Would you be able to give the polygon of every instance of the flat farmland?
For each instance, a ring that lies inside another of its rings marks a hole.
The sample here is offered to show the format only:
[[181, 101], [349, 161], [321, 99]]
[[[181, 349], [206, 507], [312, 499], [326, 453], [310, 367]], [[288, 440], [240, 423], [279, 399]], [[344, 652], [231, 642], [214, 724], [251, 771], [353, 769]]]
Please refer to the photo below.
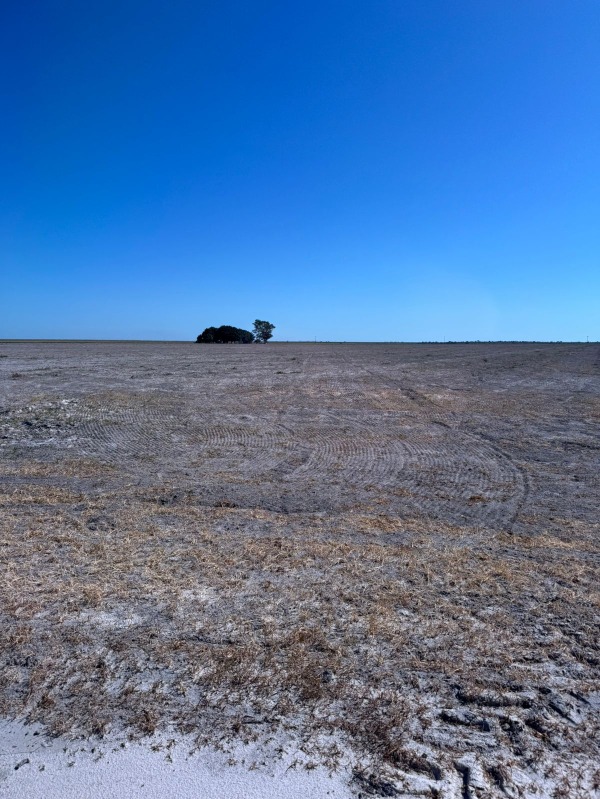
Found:
[[318, 762], [335, 767], [349, 748], [361, 759], [348, 790], [366, 796], [594, 796], [600, 782], [599, 506], [600, 494], [600, 348], [593, 344], [325, 344], [201, 345], [181, 343], [10, 343], [0, 343], [0, 715], [42, 722], [52, 734], [102, 736], [121, 729], [137, 737], [167, 729], [194, 736], [199, 744], [287, 736]]

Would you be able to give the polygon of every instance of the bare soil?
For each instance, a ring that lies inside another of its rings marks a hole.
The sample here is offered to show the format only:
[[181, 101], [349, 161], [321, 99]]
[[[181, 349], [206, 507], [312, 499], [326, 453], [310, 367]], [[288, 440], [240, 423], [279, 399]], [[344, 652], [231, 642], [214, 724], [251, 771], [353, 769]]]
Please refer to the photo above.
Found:
[[117, 729], [146, 734], [172, 726], [202, 742], [290, 734], [321, 763], [336, 764], [338, 742], [364, 754], [366, 766], [355, 774], [352, 790], [364, 796], [564, 796], [595, 796], [600, 784], [599, 501], [600, 348], [591, 344], [275, 344], [261, 346], [142, 343], [56, 343], [0, 343], [0, 715], [42, 722], [55, 734], [101, 735]]

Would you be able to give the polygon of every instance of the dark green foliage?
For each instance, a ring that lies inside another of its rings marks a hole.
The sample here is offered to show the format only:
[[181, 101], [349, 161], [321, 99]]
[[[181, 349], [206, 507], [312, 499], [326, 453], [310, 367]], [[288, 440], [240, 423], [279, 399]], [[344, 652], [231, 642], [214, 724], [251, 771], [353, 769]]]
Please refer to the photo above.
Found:
[[217, 328], [213, 326], [206, 328], [196, 339], [197, 343], [249, 343], [253, 342], [254, 338], [253, 334], [249, 331], [241, 329], [228, 325], [224, 325]]
[[214, 327], [207, 327], [196, 339], [197, 343], [215, 343], [215, 335], [217, 332], [217, 328], [213, 326]]
[[252, 332], [246, 330], [240, 329], [236, 329], [239, 336], [238, 340], [242, 343], [252, 343], [254, 340], [254, 336]]
[[275, 325], [271, 324], [270, 322], [256, 319], [254, 323], [254, 328], [253, 332], [255, 340], [265, 343], [272, 337], [272, 332], [275, 328]]

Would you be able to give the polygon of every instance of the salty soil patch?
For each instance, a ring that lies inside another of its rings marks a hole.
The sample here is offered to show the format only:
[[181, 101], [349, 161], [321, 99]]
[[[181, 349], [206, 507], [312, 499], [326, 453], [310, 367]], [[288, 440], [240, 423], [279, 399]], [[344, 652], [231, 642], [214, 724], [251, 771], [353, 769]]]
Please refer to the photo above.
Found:
[[222, 750], [196, 747], [193, 738], [178, 735], [158, 734], [133, 742], [122, 736], [99, 738], [93, 736], [82, 742], [48, 737], [38, 725], [25, 726], [19, 723], [0, 721], [0, 795], [38, 799], [80, 799], [87, 796], [96, 799], [164, 799], [171, 796], [180, 799], [298, 799], [348, 799], [347, 785], [352, 773], [351, 767], [345, 766], [338, 775], [280, 744], [276, 760], [258, 746], [237, 744]]
[[[593, 347], [490, 345], [454, 347], [275, 345], [264, 347], [161, 345], [5, 345], [1, 368], [24, 377], [4, 382], [0, 418], [0, 543], [4, 578], [0, 587], [0, 714], [43, 723], [55, 735], [151, 735], [169, 727], [199, 745], [290, 736], [315, 764], [337, 765], [349, 745], [362, 758], [349, 783], [364, 796], [520, 796], [537, 787], [540, 796], [592, 796], [598, 785], [599, 692], [597, 501], [598, 351]], [[37, 358], [53, 367], [44, 373]]]

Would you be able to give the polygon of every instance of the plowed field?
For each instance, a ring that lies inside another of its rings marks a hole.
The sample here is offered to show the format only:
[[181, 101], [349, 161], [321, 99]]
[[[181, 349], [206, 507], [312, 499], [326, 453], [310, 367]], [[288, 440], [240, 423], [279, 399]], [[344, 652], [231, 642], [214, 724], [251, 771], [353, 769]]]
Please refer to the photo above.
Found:
[[600, 694], [598, 511], [600, 500], [600, 347], [592, 344], [318, 344], [204, 345], [177, 343], [9, 343], [0, 343], [0, 713], [40, 721], [57, 733], [102, 734], [118, 727], [139, 735], [170, 725], [203, 741], [269, 735], [285, 729], [323, 762], [336, 763], [336, 745], [349, 745], [367, 758], [352, 787], [365, 795], [483, 796], [592, 796], [598, 785]]

